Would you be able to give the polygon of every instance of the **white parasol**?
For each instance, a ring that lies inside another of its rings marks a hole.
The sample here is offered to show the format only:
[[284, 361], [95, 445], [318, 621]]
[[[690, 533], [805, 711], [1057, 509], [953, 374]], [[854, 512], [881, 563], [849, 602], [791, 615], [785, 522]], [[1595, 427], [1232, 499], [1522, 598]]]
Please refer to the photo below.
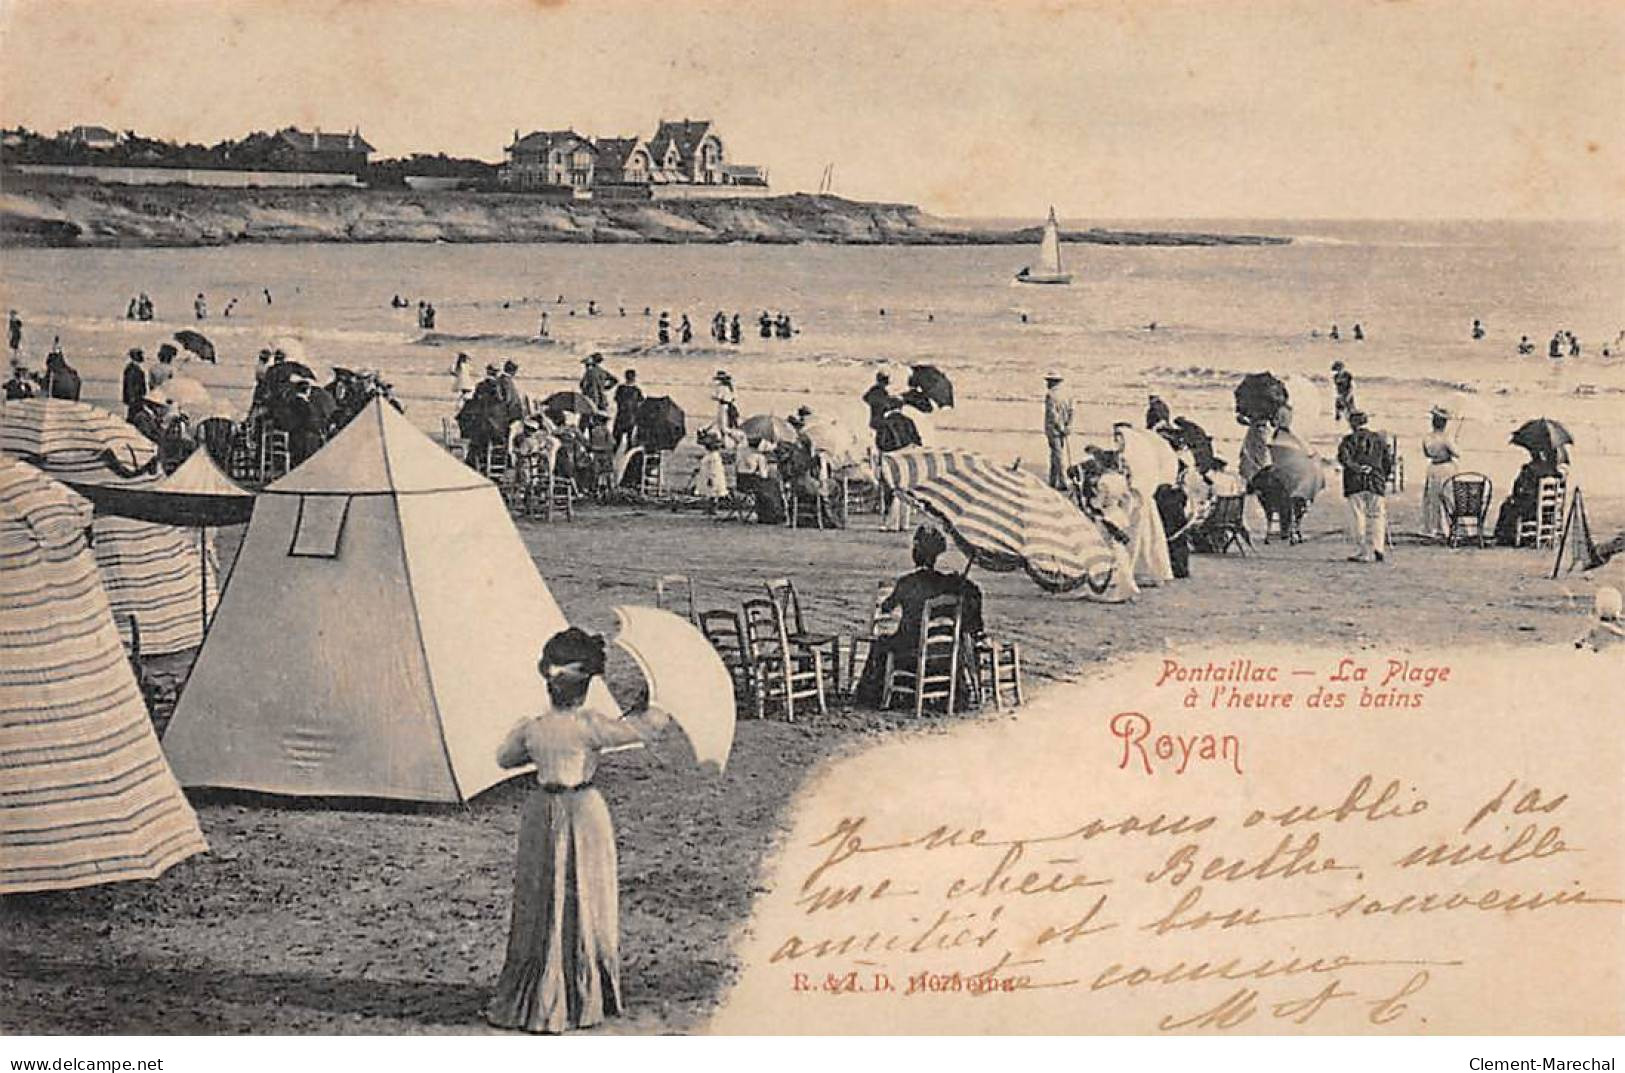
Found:
[[711, 643], [687, 620], [669, 612], [643, 606], [615, 606], [621, 629], [613, 639], [636, 660], [649, 686], [648, 706], [666, 712], [685, 734], [700, 764], [720, 771], [725, 767], [733, 742], [735, 726], [735, 701], [732, 677]]
[[839, 418], [821, 415], [816, 415], [808, 418], [802, 431], [808, 443], [816, 450], [826, 455], [833, 466], [839, 468], [861, 464], [866, 461], [869, 438], [859, 434]]

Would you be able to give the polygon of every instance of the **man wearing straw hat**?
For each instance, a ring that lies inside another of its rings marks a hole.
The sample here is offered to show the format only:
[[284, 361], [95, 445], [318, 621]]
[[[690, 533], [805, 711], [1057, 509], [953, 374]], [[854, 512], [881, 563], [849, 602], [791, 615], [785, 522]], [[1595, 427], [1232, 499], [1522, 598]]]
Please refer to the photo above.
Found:
[[1368, 417], [1363, 411], [1353, 410], [1348, 415], [1351, 432], [1340, 441], [1338, 460], [1342, 467], [1344, 495], [1352, 512], [1358, 551], [1348, 561], [1366, 563], [1384, 561], [1387, 534], [1386, 487], [1395, 462], [1387, 438], [1368, 428]]
[[1044, 401], [1044, 431], [1049, 449], [1049, 485], [1065, 494], [1069, 489], [1066, 473], [1066, 463], [1069, 450], [1068, 441], [1073, 424], [1074, 410], [1072, 401], [1061, 394], [1060, 389], [1064, 377], [1057, 371], [1053, 371], [1045, 376], [1047, 388]]

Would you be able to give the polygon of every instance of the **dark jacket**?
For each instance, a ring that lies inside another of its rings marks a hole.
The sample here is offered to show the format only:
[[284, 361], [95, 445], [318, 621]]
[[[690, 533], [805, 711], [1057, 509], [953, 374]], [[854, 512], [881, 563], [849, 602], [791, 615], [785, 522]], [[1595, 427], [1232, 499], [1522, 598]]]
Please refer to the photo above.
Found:
[[931, 598], [946, 594], [958, 595], [961, 600], [961, 630], [965, 636], [977, 636], [983, 632], [982, 599], [979, 587], [958, 574], [945, 573], [932, 568], [918, 568], [899, 578], [881, 606], [883, 612], [899, 610], [901, 616], [896, 638], [910, 649], [917, 648], [919, 620], [925, 604]]
[[54, 355], [48, 358], [46, 368], [46, 383], [48, 398], [75, 401], [79, 400], [81, 391], [81, 377], [61, 356]]
[[640, 388], [632, 384], [624, 384], [616, 388], [614, 396], [615, 412], [613, 427], [614, 435], [620, 437], [636, 428], [638, 411], [644, 397]]
[[862, 400], [870, 409], [869, 428], [879, 431], [885, 414], [902, 406], [901, 400], [891, 394], [888, 388], [876, 382], [862, 395]]
[[148, 385], [146, 372], [140, 363], [129, 361], [123, 369], [121, 399], [128, 410], [133, 410], [146, 396]]
[[1360, 492], [1385, 494], [1389, 477], [1394, 467], [1394, 456], [1386, 437], [1369, 429], [1359, 429], [1344, 437], [1338, 449], [1338, 459], [1343, 471], [1343, 490], [1345, 497]]

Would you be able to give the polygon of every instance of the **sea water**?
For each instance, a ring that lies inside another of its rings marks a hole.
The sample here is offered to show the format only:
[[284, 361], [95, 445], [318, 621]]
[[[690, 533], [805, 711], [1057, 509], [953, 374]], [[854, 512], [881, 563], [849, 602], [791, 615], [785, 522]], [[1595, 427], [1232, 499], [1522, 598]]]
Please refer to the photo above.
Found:
[[[1042, 469], [1042, 376], [1058, 370], [1078, 403], [1079, 444], [1108, 440], [1112, 420], [1141, 421], [1150, 392], [1207, 429], [1232, 461], [1242, 431], [1233, 418], [1233, 386], [1247, 371], [1299, 376], [1296, 430], [1328, 454], [1342, 431], [1332, 421], [1331, 361], [1345, 361], [1374, 426], [1396, 434], [1417, 482], [1425, 465], [1417, 450], [1432, 404], [1469, 415], [1459, 432], [1466, 467], [1487, 470], [1504, 490], [1523, 455], [1505, 442], [1517, 422], [1541, 415], [1565, 421], [1597, 492], [1625, 495], [1618, 464], [1625, 449], [1625, 230], [1619, 223], [1161, 222], [1122, 224], [1123, 228], [1264, 234], [1292, 238], [1288, 245], [1148, 247], [1064, 244], [1071, 287], [1014, 285], [1012, 277], [1034, 252], [1024, 247], [878, 247], [814, 245], [366, 244], [247, 245], [194, 249], [35, 249], [7, 251], [0, 275], [0, 302], [25, 320], [24, 356], [38, 367], [55, 335], [85, 379], [84, 398], [116, 407], [124, 351], [136, 345], [149, 354], [179, 328], [201, 329], [217, 346], [220, 364], [190, 370], [213, 391], [243, 406], [252, 388], [254, 355], [274, 337], [296, 335], [321, 363], [382, 371], [418, 426], [436, 434], [454, 410], [450, 364], [464, 350], [477, 367], [511, 358], [521, 364], [520, 388], [539, 395], [575, 385], [584, 356], [599, 351], [615, 374], [635, 367], [646, 394], [669, 394], [689, 412], [691, 430], [712, 419], [709, 382], [719, 368], [732, 373], [743, 413], [790, 413], [803, 404], [863, 427], [867, 413], [857, 399], [883, 367], [900, 391], [910, 363], [932, 362], [954, 379], [958, 404], [936, 423], [941, 442]], [[692, 346], [655, 346], [660, 312], [692, 320]], [[762, 311], [790, 314], [797, 332], [791, 340], [760, 339], [756, 321]], [[714, 344], [709, 325], [716, 310], [741, 314], [741, 345]], [[1548, 360], [1548, 340], [1562, 328], [1581, 339], [1582, 357]], [[156, 321], [125, 321], [127, 301], [141, 290], [153, 297]], [[434, 331], [416, 327], [417, 301], [437, 307]], [[191, 303], [205, 292], [211, 318], [198, 324]], [[1483, 321], [1485, 338], [1471, 338], [1472, 319]], [[551, 337], [537, 340], [544, 311]], [[1536, 353], [1517, 355], [1524, 334]]]

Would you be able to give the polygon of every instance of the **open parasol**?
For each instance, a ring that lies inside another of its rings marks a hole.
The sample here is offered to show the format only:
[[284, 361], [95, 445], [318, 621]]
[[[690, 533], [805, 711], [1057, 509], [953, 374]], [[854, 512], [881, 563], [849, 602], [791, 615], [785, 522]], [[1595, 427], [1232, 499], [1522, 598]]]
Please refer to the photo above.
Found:
[[1002, 466], [968, 452], [910, 448], [882, 455], [883, 478], [893, 490], [934, 517], [948, 529], [963, 552], [974, 563], [997, 573], [1024, 570], [1040, 587], [1053, 592], [1067, 592], [1086, 585], [1096, 593], [1105, 592], [1112, 579], [1115, 555], [1098, 528], [1061, 494], [1027, 471]]
[[1325, 485], [1324, 471], [1319, 459], [1298, 436], [1285, 429], [1279, 429], [1270, 445], [1271, 464], [1280, 478], [1287, 495], [1312, 502]]
[[211, 341], [197, 331], [189, 329], [184, 329], [174, 333], [173, 339], [185, 349], [203, 361], [215, 364], [217, 360], [215, 348]]
[[934, 365], [924, 364], [912, 366], [908, 382], [909, 387], [918, 389], [936, 406], [952, 408], [954, 404], [954, 390], [951, 380]]
[[1555, 455], [1562, 448], [1574, 442], [1572, 436], [1562, 423], [1548, 418], [1542, 417], [1526, 422], [1511, 434], [1510, 442], [1531, 452]]
[[1238, 422], [1249, 425], [1267, 421], [1274, 421], [1281, 407], [1289, 402], [1288, 389], [1282, 381], [1269, 372], [1259, 372], [1245, 375], [1234, 391], [1235, 407]]
[[686, 736], [701, 766], [724, 770], [731, 749], [735, 728], [735, 700], [731, 674], [708, 639], [687, 620], [669, 612], [643, 606], [615, 606], [620, 629], [613, 641], [634, 657], [648, 684], [648, 706], [667, 713]]
[[553, 419], [562, 414], [575, 414], [579, 416], [596, 416], [602, 412], [591, 398], [576, 390], [564, 390], [548, 396], [542, 401], [542, 410]]
[[867, 459], [868, 438], [860, 435], [837, 417], [815, 415], [808, 418], [802, 429], [802, 434], [810, 446], [827, 457], [830, 463], [837, 468], [861, 464]]
[[768, 438], [776, 443], [792, 442], [797, 436], [797, 430], [784, 418], [768, 414], [758, 414], [747, 418], [740, 424], [740, 429], [751, 443], [755, 443]]
[[674, 449], [686, 434], [686, 418], [683, 410], [668, 396], [647, 397], [640, 403], [637, 415], [637, 426], [642, 443], [651, 451], [665, 451]]

